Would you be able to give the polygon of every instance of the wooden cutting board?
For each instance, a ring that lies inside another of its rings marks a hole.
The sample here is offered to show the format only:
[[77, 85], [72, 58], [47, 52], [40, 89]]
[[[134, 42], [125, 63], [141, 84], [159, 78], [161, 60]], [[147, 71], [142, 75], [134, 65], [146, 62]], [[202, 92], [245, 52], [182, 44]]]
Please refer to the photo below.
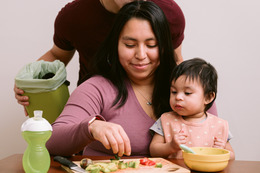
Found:
[[[165, 159], [161, 158], [148, 158], [158, 163], [162, 163], [163, 167], [161, 168], [155, 168], [155, 166], [145, 166], [140, 164], [139, 167], [140, 168], [134, 168], [120, 169], [113, 173], [174, 173], [190, 173], [190, 170], [187, 169], [173, 163]], [[100, 162], [110, 162], [110, 160], [94, 160], [93, 162], [95, 163]], [[141, 160], [139, 159], [120, 159], [123, 160], [126, 162], [133, 161]], [[78, 162], [73, 162], [76, 163], [78, 165], [80, 165], [80, 161], [76, 161]]]

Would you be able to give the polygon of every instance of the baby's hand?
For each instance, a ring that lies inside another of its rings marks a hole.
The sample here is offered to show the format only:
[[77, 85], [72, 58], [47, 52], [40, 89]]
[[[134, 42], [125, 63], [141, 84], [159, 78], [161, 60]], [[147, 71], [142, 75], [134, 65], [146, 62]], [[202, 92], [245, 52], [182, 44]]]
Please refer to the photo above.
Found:
[[221, 149], [225, 148], [226, 143], [227, 142], [223, 140], [223, 139], [215, 137], [214, 140], [214, 142], [213, 147], [216, 148], [223, 148]]
[[176, 150], [181, 150], [179, 146], [181, 144], [186, 144], [187, 142], [187, 134], [184, 133], [184, 131], [182, 131], [179, 133], [174, 135], [173, 138], [172, 142], [170, 143], [172, 143], [172, 147]]

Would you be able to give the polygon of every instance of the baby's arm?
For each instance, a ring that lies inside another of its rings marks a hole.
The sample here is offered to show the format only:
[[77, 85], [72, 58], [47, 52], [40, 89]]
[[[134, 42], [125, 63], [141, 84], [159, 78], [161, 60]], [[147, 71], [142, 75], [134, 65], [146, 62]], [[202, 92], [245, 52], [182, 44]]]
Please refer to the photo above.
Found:
[[215, 136], [214, 143], [213, 147], [216, 148], [222, 148], [230, 151], [230, 160], [234, 160], [235, 159], [235, 155], [230, 143], [229, 142], [225, 142], [225, 141], [219, 138], [216, 138]]
[[230, 160], [235, 160], [235, 154], [230, 143], [231, 142], [227, 142], [225, 148], [225, 149], [230, 151]]
[[180, 150], [181, 150], [179, 146], [181, 144], [185, 144], [186, 142], [186, 135], [183, 133], [175, 134], [172, 141], [167, 143], [165, 141], [164, 137], [156, 133], [155, 134], [150, 145], [150, 152], [151, 156], [156, 157], [167, 157], [172, 154], [177, 152]]

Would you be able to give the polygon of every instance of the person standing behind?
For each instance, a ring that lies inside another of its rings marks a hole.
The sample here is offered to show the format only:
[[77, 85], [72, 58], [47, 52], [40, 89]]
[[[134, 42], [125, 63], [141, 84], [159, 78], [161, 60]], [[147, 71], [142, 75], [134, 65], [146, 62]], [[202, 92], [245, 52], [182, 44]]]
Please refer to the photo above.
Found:
[[149, 129], [156, 119], [158, 119], [163, 112], [170, 111], [169, 98], [170, 77], [172, 69], [176, 66], [172, 49], [172, 44], [168, 22], [163, 12], [155, 3], [148, 1], [134, 1], [123, 6], [118, 13], [111, 31], [108, 36], [91, 62], [93, 76], [88, 79], [76, 88], [70, 97], [62, 113], [52, 125], [53, 129], [53, 133], [46, 145], [50, 154], [68, 156], [83, 150], [83, 155], [112, 155], [117, 154], [120, 156], [124, 155], [141, 156], [149, 156], [149, 146], [152, 137], [150, 134]]
[[[101, 44], [110, 30], [114, 22], [116, 14], [123, 5], [134, 0], [74, 0], [61, 9], [55, 21], [54, 34], [53, 39], [54, 43], [53, 47], [42, 56], [38, 60], [53, 61], [57, 59], [61, 61], [66, 65], [70, 62], [76, 51], [79, 53], [79, 63], [80, 67], [79, 74], [78, 85], [85, 80], [86, 75], [90, 73], [90, 66], [89, 61], [93, 58]], [[172, 0], [150, 0], [157, 4], [164, 12], [170, 25], [171, 39], [173, 45], [172, 50], [174, 51], [176, 63], [180, 63], [182, 61], [181, 48], [182, 42], [184, 38], [185, 20], [183, 13], [179, 6]], [[14, 86], [15, 97], [20, 105], [27, 106], [29, 105], [29, 98], [26, 96], [22, 96], [24, 91]]]
[[217, 90], [217, 73], [214, 67], [210, 64], [199, 58], [195, 58], [183, 62], [173, 70], [171, 80], [172, 81], [170, 89], [170, 103], [172, 110], [171, 112], [167, 112], [162, 115], [151, 128], [152, 131], [156, 132], [153, 137], [150, 147], [150, 152], [153, 157], [161, 157], [182, 158], [182, 154], [180, 144], [184, 144], [190, 147], [208, 147], [223, 148], [229, 150], [231, 159], [235, 158], [234, 152], [229, 141], [230, 139], [228, 122], [209, 113], [207, 111], [211, 106], [216, 98]]

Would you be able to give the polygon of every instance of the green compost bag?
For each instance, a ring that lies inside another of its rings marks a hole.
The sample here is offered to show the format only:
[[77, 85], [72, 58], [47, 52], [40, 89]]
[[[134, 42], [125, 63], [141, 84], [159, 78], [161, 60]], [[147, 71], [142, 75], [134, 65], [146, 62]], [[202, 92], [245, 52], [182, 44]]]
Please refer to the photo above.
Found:
[[29, 97], [29, 106], [26, 106], [26, 109], [29, 115], [29, 117], [33, 117], [33, 110], [43, 110], [43, 117], [51, 123], [53, 123], [62, 111], [69, 97], [69, 92], [68, 87], [69, 83], [66, 79], [67, 74], [66, 69], [64, 63], [58, 60], [52, 62], [42, 61], [37, 61], [26, 65], [19, 71], [15, 78], [15, 82], [16, 86], [24, 91], [25, 95]]

